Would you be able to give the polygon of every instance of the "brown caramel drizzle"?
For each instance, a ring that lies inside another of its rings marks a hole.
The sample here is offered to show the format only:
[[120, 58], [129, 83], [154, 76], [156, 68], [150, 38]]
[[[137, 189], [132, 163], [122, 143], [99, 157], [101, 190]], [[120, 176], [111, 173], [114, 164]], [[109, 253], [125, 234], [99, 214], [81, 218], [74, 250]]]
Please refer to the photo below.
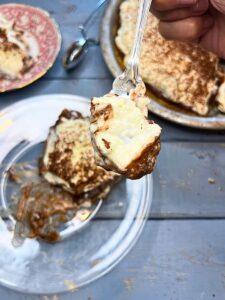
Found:
[[110, 149], [110, 142], [106, 140], [103, 138], [102, 140], [104, 143], [106, 148], [109, 149]]
[[19, 192], [10, 198], [14, 197], [15, 217], [17, 222], [14, 233], [13, 245], [20, 246], [26, 237], [34, 238], [35, 237], [40, 237], [49, 242], [53, 242], [59, 240], [59, 227], [70, 220], [75, 216], [78, 209], [83, 201], [85, 200], [83, 194], [80, 198], [76, 198], [69, 193], [64, 191], [60, 188], [52, 186], [43, 180], [38, 174], [38, 168], [32, 166], [27, 162], [23, 164], [18, 164], [8, 170], [8, 176], [10, 181], [20, 186]]
[[[60, 187], [56, 187], [51, 185], [40, 177], [38, 168], [34, 160], [31, 164], [28, 162], [17, 164], [6, 172], [11, 183], [12, 184], [16, 184], [19, 188], [17, 192], [11, 195], [12, 208], [9, 212], [4, 210], [0, 211], [0, 215], [7, 217], [12, 214], [16, 220], [16, 224], [12, 243], [16, 247], [21, 245], [27, 237], [32, 238], [39, 237], [48, 242], [54, 242], [60, 239], [59, 231], [61, 226], [74, 218], [81, 220], [87, 218], [90, 213], [92, 205], [98, 200], [106, 197], [110, 190], [109, 186], [102, 187], [97, 191], [85, 192], [77, 196], [65, 191]], [[81, 219], [81, 214], [85, 212], [85, 217], [83, 214]]]
[[65, 223], [72, 219], [77, 211], [78, 205], [74, 200], [74, 198], [72, 195], [57, 188], [49, 187], [49, 185], [45, 183], [33, 183], [26, 185], [21, 188], [21, 196], [18, 203], [17, 211], [16, 216], [16, 220], [21, 223], [26, 224], [29, 229], [29, 238], [40, 237], [45, 240], [51, 242], [57, 241], [60, 237], [58, 231], [58, 227], [63, 223]]
[[5, 29], [1, 28], [0, 29], [0, 41], [3, 42], [7, 41], [7, 37]]

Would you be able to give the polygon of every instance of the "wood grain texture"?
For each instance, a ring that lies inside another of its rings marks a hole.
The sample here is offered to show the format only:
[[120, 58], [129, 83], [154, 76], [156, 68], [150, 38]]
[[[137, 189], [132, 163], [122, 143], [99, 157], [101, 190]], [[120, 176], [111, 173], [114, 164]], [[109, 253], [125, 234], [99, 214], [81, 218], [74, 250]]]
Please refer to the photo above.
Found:
[[[124, 260], [107, 275], [91, 284], [73, 293], [68, 293], [64, 295], [58, 295], [58, 298], [39, 296], [24, 295], [10, 291], [5, 289], [1, 289], [1, 300], [7, 300], [104, 300], [108, 299], [113, 300], [134, 300], [138, 299], [145, 300], [153, 299], [166, 300], [211, 300], [216, 299], [221, 300], [225, 300], [225, 239], [224, 235], [225, 221], [220, 220], [214, 221], [186, 221], [148, 221], [143, 233], [137, 244]], [[106, 221], [106, 226], [110, 226], [110, 221]]]
[[[153, 175], [153, 199], [151, 212], [149, 217], [158, 219], [175, 218], [225, 218], [225, 189], [224, 185], [225, 179], [225, 144], [219, 143], [215, 144], [209, 143], [162, 143], [162, 149], [158, 159], [157, 167]], [[120, 199], [116, 199], [110, 197], [104, 204], [103, 208], [98, 215], [99, 218], [121, 218], [125, 213], [123, 207], [120, 206]]]
[[225, 190], [224, 186], [225, 180], [225, 144], [205, 143], [164, 143], [162, 146], [162, 152], [158, 162], [157, 168], [154, 174], [154, 193], [153, 200], [152, 215], [158, 216], [163, 215], [167, 217], [225, 217]]
[[[225, 146], [225, 131], [212, 132], [187, 128], [173, 124], [155, 116], [151, 116], [163, 128], [162, 139], [162, 149], [154, 175], [154, 196], [150, 217], [158, 220], [149, 220], [137, 244], [124, 260], [114, 269], [104, 277], [74, 293], [54, 296], [39, 296], [25, 295], [0, 287], [0, 300], [113, 300], [150, 300], [209, 300], [214, 299], [225, 300], [225, 239], [224, 241], [225, 220], [216, 220], [216, 218], [225, 218]], [[49, 11], [59, 24], [63, 38], [62, 50], [54, 66], [47, 75], [37, 82], [22, 90], [5, 94], [0, 94], [0, 109], [14, 103], [19, 100], [42, 94], [63, 93], [78, 94], [86, 97], [99, 96], [109, 91], [113, 80], [103, 60], [99, 47], [93, 47], [79, 67], [70, 73], [64, 71], [61, 64], [62, 57], [65, 50], [78, 34], [77, 27], [93, 9], [98, 0], [59, 0], [55, 1], [49, 0], [42, 1], [36, 0], [17, 0], [13, 2], [39, 6]], [[99, 215], [97, 222], [105, 222], [106, 226], [110, 226], [111, 222], [119, 222], [111, 219], [119, 218], [124, 214], [115, 203], [107, 202]], [[91, 35], [98, 34], [99, 19], [92, 27]], [[213, 179], [216, 183], [208, 183], [209, 178]], [[0, 2], [8, 3], [12, 0], [5, 0]]]

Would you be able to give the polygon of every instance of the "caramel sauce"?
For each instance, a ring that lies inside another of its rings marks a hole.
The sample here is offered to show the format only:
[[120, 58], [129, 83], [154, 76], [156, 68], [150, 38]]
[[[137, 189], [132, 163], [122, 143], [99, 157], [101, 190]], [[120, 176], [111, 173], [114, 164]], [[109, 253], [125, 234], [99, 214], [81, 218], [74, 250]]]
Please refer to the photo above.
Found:
[[60, 240], [59, 228], [62, 224], [67, 222], [74, 218], [84, 199], [83, 195], [79, 198], [61, 189], [61, 188], [52, 186], [43, 180], [39, 175], [37, 166], [36, 168], [31, 167], [27, 161], [26, 163], [16, 165], [8, 171], [8, 177], [11, 182], [19, 186], [18, 192], [12, 197], [11, 201], [13, 201], [14, 211], [14, 216], [17, 222], [15, 228], [13, 242], [15, 246], [21, 245], [26, 237], [32, 238], [39, 237], [48, 242], [54, 242]]
[[48, 183], [43, 182], [41, 183], [33, 183], [26, 185], [21, 188], [21, 196], [19, 200], [17, 209], [16, 218], [17, 221], [24, 224], [26, 223], [29, 229], [29, 237], [40, 237], [45, 240], [51, 242], [59, 240], [58, 227], [63, 223], [65, 223], [72, 219], [77, 211], [78, 205], [74, 200], [74, 197], [70, 194], [59, 189], [54, 187], [50, 187]]

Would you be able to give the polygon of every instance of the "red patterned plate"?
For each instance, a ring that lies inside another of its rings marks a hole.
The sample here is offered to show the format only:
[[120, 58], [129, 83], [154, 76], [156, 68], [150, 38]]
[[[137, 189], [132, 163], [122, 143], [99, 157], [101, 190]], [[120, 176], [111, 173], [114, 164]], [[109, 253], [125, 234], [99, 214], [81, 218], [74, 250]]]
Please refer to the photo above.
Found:
[[61, 35], [58, 27], [54, 20], [50, 17], [48, 13], [42, 9], [30, 6], [18, 4], [4, 4], [0, 6], [0, 18], [3, 18], [10, 22], [14, 22], [17, 28], [22, 30], [29, 38], [28, 43], [36, 59], [34, 66], [19, 79], [13, 80], [0, 79], [0, 92], [8, 91], [24, 87], [32, 83], [44, 75], [54, 63], [61, 46]]

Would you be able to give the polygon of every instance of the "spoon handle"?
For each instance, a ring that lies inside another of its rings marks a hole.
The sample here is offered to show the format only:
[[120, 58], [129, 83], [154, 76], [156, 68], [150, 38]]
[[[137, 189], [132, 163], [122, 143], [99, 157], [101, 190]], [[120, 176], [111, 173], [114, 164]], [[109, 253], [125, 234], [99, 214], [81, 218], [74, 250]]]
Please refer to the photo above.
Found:
[[140, 53], [144, 32], [146, 25], [150, 8], [150, 7], [152, 0], [139, 0], [139, 5], [137, 21], [135, 35], [133, 45], [128, 62], [127, 70], [128, 69], [130, 69], [133, 74], [134, 78], [138, 80], [139, 82], [139, 73], [138, 68]]
[[91, 13], [84, 22], [84, 23], [80, 25], [80, 28], [83, 29], [87, 30], [90, 25], [91, 25], [91, 20], [92, 22], [93, 18], [97, 12], [98, 10], [107, 0], [99, 0], [96, 5], [95, 9]]

